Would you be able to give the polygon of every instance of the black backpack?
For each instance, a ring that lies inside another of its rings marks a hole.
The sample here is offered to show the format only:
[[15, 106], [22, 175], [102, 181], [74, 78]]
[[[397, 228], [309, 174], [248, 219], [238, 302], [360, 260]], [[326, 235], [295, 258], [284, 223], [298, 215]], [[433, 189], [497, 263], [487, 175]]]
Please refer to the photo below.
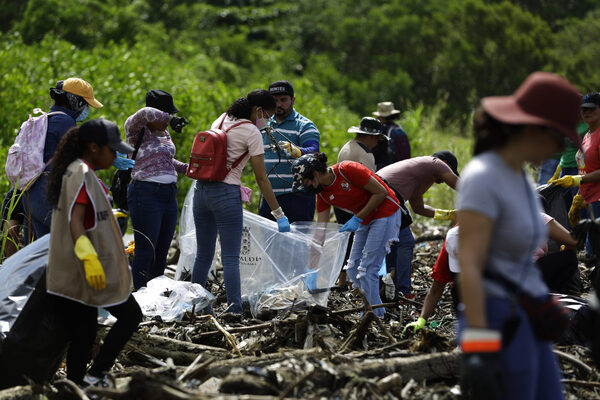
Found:
[[[114, 203], [118, 209], [128, 210], [127, 197], [127, 191], [131, 178], [132, 168], [125, 170], [117, 170], [113, 177], [110, 189]], [[140, 135], [136, 143], [131, 159], [135, 160], [138, 151], [142, 142], [144, 133], [144, 129], [142, 128]]]

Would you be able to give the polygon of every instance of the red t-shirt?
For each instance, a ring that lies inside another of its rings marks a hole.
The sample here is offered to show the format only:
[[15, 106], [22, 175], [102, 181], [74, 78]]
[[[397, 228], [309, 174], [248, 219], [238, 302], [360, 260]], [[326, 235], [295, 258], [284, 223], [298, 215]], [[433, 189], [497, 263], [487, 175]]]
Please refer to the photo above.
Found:
[[372, 194], [363, 188], [368, 182], [371, 177], [373, 177], [386, 188], [388, 193], [384, 201], [363, 220], [362, 224], [369, 224], [372, 220], [387, 217], [393, 215], [399, 208], [399, 203], [393, 191], [373, 172], [361, 164], [353, 161], [344, 161], [334, 165], [331, 168], [335, 176], [333, 183], [325, 187], [317, 196], [317, 212], [321, 212], [327, 210], [331, 205], [352, 213], [357, 214], [365, 206]]
[[[587, 132], [583, 139], [581, 149], [576, 154], [576, 159], [578, 166], [578, 173], [584, 175], [600, 168], [600, 154], [599, 150], [600, 144], [600, 128], [593, 132], [594, 133]], [[591, 183], [585, 183], [580, 186], [579, 191], [587, 204], [600, 200], [600, 183], [596, 182]]]
[[[85, 184], [84, 184], [75, 200], [75, 203], [80, 204], [86, 205], [85, 215], [84, 220], [84, 229], [89, 230], [94, 226], [95, 219], [94, 208], [90, 203], [90, 199], [88, 194], [86, 188]], [[96, 176], [96, 177], [104, 190], [108, 197], [109, 191], [105, 184]], [[93, 172], [94, 170], [92, 166], [86, 162], [86, 163]]]
[[432, 269], [432, 273], [430, 275], [432, 279], [440, 283], [448, 283], [453, 282], [453, 278], [449, 266], [449, 257], [446, 248], [446, 242], [445, 239], [435, 264]]

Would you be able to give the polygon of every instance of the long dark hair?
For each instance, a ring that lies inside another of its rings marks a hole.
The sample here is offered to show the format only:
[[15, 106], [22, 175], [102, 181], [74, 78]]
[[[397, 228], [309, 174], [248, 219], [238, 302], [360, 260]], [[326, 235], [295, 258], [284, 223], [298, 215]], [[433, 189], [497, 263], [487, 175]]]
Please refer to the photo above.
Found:
[[503, 147], [511, 138], [518, 135], [523, 129], [524, 125], [519, 125], [507, 124], [497, 120], [491, 116], [480, 106], [476, 111], [474, 117], [474, 125], [473, 125], [475, 141], [474, 150], [474, 156], [483, 152]]
[[62, 183], [62, 178], [68, 166], [75, 160], [82, 157], [88, 149], [88, 144], [95, 143], [101, 146], [108, 143], [106, 136], [92, 132], [84, 135], [80, 133], [80, 126], [75, 126], [68, 131], [61, 139], [53, 156], [50, 162], [50, 170], [46, 188], [48, 203], [54, 207], [58, 204]]
[[271, 110], [276, 108], [276, 102], [273, 96], [267, 91], [263, 89], [255, 89], [249, 93], [246, 97], [236, 99], [230, 106], [226, 112], [228, 116], [236, 118], [250, 119], [253, 106], [261, 107], [267, 110]]

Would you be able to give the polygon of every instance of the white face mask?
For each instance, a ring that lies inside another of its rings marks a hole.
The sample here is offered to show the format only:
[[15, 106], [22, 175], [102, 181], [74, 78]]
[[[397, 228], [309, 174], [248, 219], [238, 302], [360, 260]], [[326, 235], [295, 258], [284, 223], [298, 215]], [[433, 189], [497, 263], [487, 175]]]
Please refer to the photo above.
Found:
[[255, 124], [255, 125], [259, 130], [263, 128], [267, 125], [267, 121], [268, 121], [265, 117], [264, 119], [264, 114], [261, 109], [261, 118], [257, 118]]

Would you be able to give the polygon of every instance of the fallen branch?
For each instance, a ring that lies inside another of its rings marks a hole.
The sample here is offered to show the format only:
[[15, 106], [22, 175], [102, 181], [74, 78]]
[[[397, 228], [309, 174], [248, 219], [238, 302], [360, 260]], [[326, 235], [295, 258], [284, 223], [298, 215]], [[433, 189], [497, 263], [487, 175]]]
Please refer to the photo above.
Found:
[[[384, 334], [388, 339], [390, 341], [393, 343], [397, 342], [395, 338], [391, 335], [389, 331], [382, 322], [380, 318], [375, 318], [375, 322]], [[356, 287], [355, 291], [357, 291], [363, 302], [365, 306], [365, 309], [373, 313], [373, 309], [370, 304], [363, 291], [357, 288]]]
[[579, 386], [590, 387], [600, 387], [600, 382], [583, 381], [579, 380], [565, 379], [560, 380], [563, 384], [567, 384]]
[[345, 352], [349, 347], [354, 346], [361, 342], [366, 334], [373, 320], [377, 318], [372, 311], [369, 311], [364, 314], [356, 328], [352, 330], [348, 336], [341, 345], [338, 350], [339, 354]]
[[562, 359], [571, 363], [583, 370], [586, 374], [590, 374], [592, 372], [592, 368], [588, 366], [584, 363], [578, 359], [568, 354], [558, 350], [554, 350], [555, 354]]
[[210, 314], [203, 316], [200, 318], [210, 319], [211, 321], [216, 327], [224, 336], [226, 340], [237, 354], [240, 358], [242, 355], [238, 348], [235, 340], [231, 334], [224, 328], [222, 327], [215, 317]]

